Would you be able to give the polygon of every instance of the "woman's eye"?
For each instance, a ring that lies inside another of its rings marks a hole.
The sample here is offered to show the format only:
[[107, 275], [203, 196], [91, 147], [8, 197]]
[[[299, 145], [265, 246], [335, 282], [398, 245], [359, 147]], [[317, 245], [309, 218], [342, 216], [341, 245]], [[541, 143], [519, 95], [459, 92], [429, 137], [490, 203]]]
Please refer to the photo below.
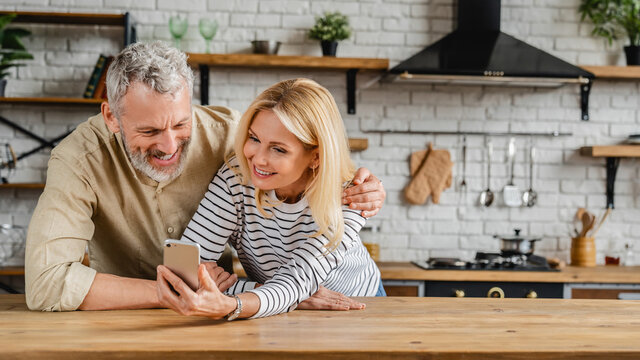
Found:
[[285, 153], [287, 152], [284, 149], [277, 147], [272, 148], [277, 152], [280, 153], [284, 154]]
[[259, 144], [259, 140], [255, 137], [253, 136], [249, 136], [249, 139], [254, 142], [258, 142]]

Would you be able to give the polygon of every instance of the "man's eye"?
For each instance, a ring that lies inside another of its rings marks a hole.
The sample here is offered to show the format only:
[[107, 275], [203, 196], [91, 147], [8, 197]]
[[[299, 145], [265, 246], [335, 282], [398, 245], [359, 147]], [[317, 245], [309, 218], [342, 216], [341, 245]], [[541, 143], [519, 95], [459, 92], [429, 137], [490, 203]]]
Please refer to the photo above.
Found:
[[158, 132], [154, 130], [151, 130], [147, 131], [142, 131], [142, 134], [149, 135], [153, 135], [157, 133]]

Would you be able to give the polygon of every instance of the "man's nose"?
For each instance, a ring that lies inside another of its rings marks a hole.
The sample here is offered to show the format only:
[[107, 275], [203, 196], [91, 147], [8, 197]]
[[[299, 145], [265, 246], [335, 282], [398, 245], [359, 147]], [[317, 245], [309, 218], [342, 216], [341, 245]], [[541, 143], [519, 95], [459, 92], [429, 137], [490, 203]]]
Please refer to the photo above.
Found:
[[177, 150], [179, 145], [179, 141], [175, 132], [170, 130], [162, 132], [161, 136], [157, 145], [157, 149], [162, 152], [166, 154], [174, 154]]

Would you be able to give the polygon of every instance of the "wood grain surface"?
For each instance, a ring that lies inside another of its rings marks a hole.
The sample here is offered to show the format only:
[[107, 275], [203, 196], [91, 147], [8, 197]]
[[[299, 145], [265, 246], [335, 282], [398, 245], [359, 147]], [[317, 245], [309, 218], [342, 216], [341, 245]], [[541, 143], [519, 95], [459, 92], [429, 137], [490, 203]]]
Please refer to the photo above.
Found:
[[444, 281], [495, 281], [518, 282], [545, 282], [578, 283], [611, 283], [640, 284], [640, 266], [606, 266], [602, 265], [590, 268], [569, 266], [561, 271], [555, 272], [523, 271], [495, 271], [473, 270], [424, 270], [413, 264], [404, 262], [379, 262], [378, 264], [383, 280], [421, 280]]
[[602, 79], [635, 80], [640, 79], [640, 66], [596, 66], [586, 65], [580, 67], [587, 71], [591, 72], [598, 78]]
[[640, 302], [601, 300], [516, 299], [382, 298], [357, 298], [367, 304], [366, 310], [342, 312], [320, 311], [298, 311], [262, 319], [226, 322], [197, 317], [182, 317], [168, 310], [146, 310], [46, 313], [28, 311], [21, 295], [0, 295], [0, 345], [3, 359], [100, 359], [116, 357], [120, 359], [156, 359], [161, 358], [184, 359], [315, 359], [320, 358], [343, 359], [595, 359], [636, 359], [640, 357]]
[[582, 147], [580, 150], [580, 154], [584, 156], [599, 157], [640, 157], [640, 145], [604, 145], [602, 146], [594, 146]]
[[213, 66], [244, 67], [275, 68], [297, 68], [323, 70], [343, 70], [356, 69], [374, 71], [384, 71], [388, 69], [389, 63], [389, 59], [367, 58], [320, 57], [316, 56], [297, 56], [275, 55], [253, 54], [208, 54], [188, 53], [188, 63], [195, 66], [201, 64]]

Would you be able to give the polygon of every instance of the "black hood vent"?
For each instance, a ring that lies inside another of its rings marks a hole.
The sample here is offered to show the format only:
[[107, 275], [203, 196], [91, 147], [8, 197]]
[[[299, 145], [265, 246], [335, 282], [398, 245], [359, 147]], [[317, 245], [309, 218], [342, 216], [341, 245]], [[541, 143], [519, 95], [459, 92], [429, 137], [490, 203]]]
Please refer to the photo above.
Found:
[[583, 120], [588, 120], [587, 103], [593, 74], [532, 46], [500, 31], [501, 0], [457, 0], [457, 29], [415, 55], [399, 64], [390, 70], [389, 79], [393, 81], [420, 81], [434, 83], [453, 83], [464, 84], [556, 87], [571, 83], [581, 84], [581, 91], [583, 95]]

